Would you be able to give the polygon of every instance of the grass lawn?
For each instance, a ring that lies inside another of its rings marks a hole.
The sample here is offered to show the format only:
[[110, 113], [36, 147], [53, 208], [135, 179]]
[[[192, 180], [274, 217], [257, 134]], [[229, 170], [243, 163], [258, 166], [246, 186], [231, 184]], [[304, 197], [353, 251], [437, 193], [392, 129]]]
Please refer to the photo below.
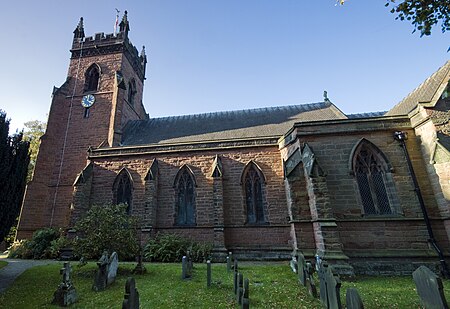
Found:
[[[147, 274], [134, 276], [136, 280], [136, 286], [139, 292], [141, 308], [237, 308], [233, 293], [233, 273], [226, 273], [226, 264], [213, 264], [212, 269], [213, 284], [211, 288], [206, 288], [206, 265], [195, 264], [193, 280], [181, 281], [181, 265], [173, 264], [146, 264]], [[292, 273], [287, 264], [261, 265], [246, 264], [240, 267], [241, 272], [250, 280], [250, 307], [255, 308], [322, 308], [319, 300], [311, 298], [304, 287], [298, 285], [296, 275]], [[0, 295], [0, 308], [58, 308], [49, 304], [61, 279], [59, 273], [62, 263], [35, 267], [24, 272], [6, 292]], [[366, 309], [375, 308], [419, 308], [419, 300], [411, 277], [359, 277], [352, 281], [342, 281], [342, 302], [345, 303], [345, 290], [349, 287], [355, 287], [359, 290]], [[102, 292], [95, 292], [91, 290], [95, 271], [97, 267], [94, 262], [80, 268], [74, 262], [73, 281], [79, 295], [79, 301], [70, 308], [120, 308], [123, 298], [126, 278], [130, 275], [134, 264], [121, 264], [116, 282]], [[445, 291], [450, 291], [450, 282], [444, 282]], [[448, 300], [450, 295], [446, 292]]]
[[1, 269], [7, 265], [8, 263], [5, 261], [0, 261], [0, 269]]

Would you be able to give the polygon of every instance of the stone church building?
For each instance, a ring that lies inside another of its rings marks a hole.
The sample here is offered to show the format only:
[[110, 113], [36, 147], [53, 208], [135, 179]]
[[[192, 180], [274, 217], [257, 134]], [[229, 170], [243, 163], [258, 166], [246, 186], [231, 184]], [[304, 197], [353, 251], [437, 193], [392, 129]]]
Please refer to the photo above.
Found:
[[36, 229], [47, 227], [69, 228], [94, 204], [127, 202], [129, 213], [140, 218], [140, 232], [144, 240], [158, 233], [180, 233], [192, 239], [213, 243], [217, 255], [231, 251], [241, 258], [270, 259], [288, 259], [295, 249], [301, 250], [308, 258], [318, 254], [341, 268], [343, 272], [371, 272], [410, 269], [414, 263], [433, 262], [439, 264], [439, 257], [449, 257], [450, 231], [450, 114], [450, 60], [389, 111], [348, 115], [339, 110], [325, 95], [322, 103], [156, 118], [148, 117], [142, 101], [147, 58], [144, 49], [139, 53], [128, 38], [129, 22], [125, 13], [118, 34], [98, 33], [90, 37], [85, 36], [82, 18], [75, 30], [67, 79], [60, 87], [54, 89], [46, 132], [42, 138], [33, 180], [27, 186], [16, 239], [29, 238]]

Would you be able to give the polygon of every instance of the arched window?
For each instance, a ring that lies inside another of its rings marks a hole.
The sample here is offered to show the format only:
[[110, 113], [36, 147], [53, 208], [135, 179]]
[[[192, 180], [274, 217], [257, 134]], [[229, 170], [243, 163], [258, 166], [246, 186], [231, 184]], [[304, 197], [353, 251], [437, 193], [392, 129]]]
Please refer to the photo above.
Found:
[[195, 193], [195, 187], [196, 185], [194, 176], [191, 170], [185, 164], [179, 171], [175, 179], [174, 186], [176, 194], [175, 217], [175, 225], [186, 225], [188, 226], [196, 224], [196, 216]]
[[96, 64], [92, 64], [88, 69], [85, 74], [85, 84], [84, 91], [97, 91], [98, 89], [99, 80], [100, 74], [100, 69], [98, 65]]
[[390, 170], [391, 169], [385, 156], [375, 145], [363, 138], [353, 150], [352, 161], [352, 172], [355, 178], [359, 190], [361, 202], [364, 214], [371, 215], [379, 215], [394, 214], [393, 202], [395, 202], [393, 182]]
[[126, 203], [127, 205], [127, 213], [130, 214], [132, 207], [132, 195], [133, 187], [131, 175], [128, 170], [124, 168], [119, 173], [115, 180], [113, 187], [114, 202], [115, 204]]
[[128, 94], [127, 99], [129, 104], [133, 106], [135, 102], [136, 86], [135, 81], [133, 78], [128, 84]]
[[251, 160], [244, 169], [241, 181], [242, 181], [245, 198], [245, 202], [247, 219], [247, 223], [252, 224], [261, 224], [266, 223], [266, 219], [264, 205], [264, 185], [265, 181], [264, 176], [262, 172], [258, 166]]

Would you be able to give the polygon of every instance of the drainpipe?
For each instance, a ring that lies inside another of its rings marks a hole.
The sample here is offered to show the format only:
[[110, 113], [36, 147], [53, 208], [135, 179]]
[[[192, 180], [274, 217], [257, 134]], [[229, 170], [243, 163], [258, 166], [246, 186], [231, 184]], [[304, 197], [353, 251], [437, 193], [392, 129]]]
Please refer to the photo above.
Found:
[[450, 272], [444, 258], [444, 256], [435, 239], [432, 228], [425, 205], [418, 183], [412, 164], [405, 142], [408, 138], [406, 132], [400, 131], [394, 132], [394, 139], [400, 142], [400, 146], [401, 146], [404, 152], [406, 159], [410, 175], [413, 181], [414, 186], [414, 190], [417, 196], [427, 229], [429, 238], [428, 241], [432, 246], [438, 255], [441, 266], [441, 272], [443, 277], [447, 279], [450, 278]]

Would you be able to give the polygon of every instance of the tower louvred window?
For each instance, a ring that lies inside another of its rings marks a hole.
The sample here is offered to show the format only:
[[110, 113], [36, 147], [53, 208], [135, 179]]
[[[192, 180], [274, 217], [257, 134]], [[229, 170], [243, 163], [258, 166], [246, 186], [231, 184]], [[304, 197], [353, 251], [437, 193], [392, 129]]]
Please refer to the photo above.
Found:
[[86, 72], [85, 77], [85, 91], [97, 91], [98, 89], [99, 80], [100, 76], [100, 72], [99, 68], [96, 64], [92, 64]]

